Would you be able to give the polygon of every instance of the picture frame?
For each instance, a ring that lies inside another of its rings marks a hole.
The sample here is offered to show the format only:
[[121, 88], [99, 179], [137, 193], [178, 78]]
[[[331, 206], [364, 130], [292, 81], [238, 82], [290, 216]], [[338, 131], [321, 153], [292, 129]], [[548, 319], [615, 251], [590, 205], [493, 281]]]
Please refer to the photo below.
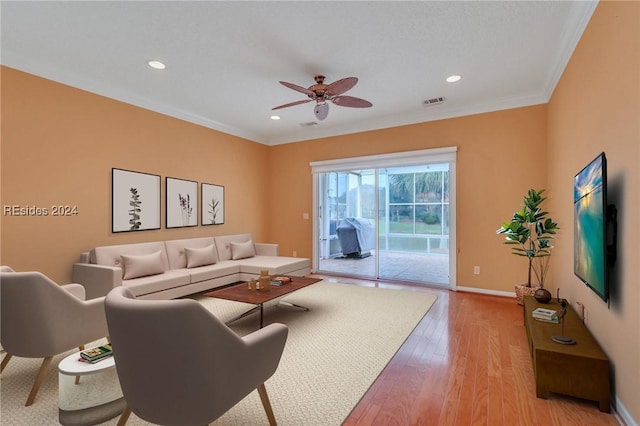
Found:
[[201, 209], [201, 223], [203, 226], [212, 225], [219, 225], [225, 223], [224, 212], [224, 186], [206, 183], [201, 183], [201, 198], [202, 202]]
[[112, 233], [152, 230], [160, 229], [161, 217], [161, 177], [158, 175], [116, 168], [112, 168]]
[[166, 177], [166, 196], [165, 200], [166, 210], [166, 228], [192, 227], [198, 225], [198, 182], [170, 177]]

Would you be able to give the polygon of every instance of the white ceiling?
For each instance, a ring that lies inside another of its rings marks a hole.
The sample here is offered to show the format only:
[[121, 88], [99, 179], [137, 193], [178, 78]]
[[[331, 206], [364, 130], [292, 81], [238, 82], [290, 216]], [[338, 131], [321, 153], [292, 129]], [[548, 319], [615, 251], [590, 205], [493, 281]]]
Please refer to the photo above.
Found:
[[[268, 145], [396, 126], [547, 102], [597, 4], [591, 1], [440, 1], [351, 1], [343, 2], [321, 1], [250, 1], [36, 2], [1, 1], [1, 64]], [[270, 120], [272, 106], [305, 99], [305, 95], [278, 84], [279, 79], [308, 88], [316, 74], [325, 74], [328, 83], [351, 75], [359, 78], [358, 84], [345, 94], [371, 100], [373, 108], [347, 108], [331, 104], [328, 118], [315, 125], [301, 125], [315, 121], [312, 102], [280, 110], [281, 121]], [[148, 59], [162, 60], [168, 67], [161, 72], [147, 66]], [[445, 96], [445, 104], [424, 107], [422, 100]], [[446, 76], [460, 73], [464, 78], [456, 84], [445, 83]]]

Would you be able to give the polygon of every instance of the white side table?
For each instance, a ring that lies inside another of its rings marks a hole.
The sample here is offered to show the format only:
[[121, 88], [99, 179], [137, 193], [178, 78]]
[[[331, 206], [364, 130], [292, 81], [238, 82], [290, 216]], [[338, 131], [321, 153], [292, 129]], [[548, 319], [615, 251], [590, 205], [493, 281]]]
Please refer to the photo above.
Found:
[[127, 406], [123, 396], [118, 379], [113, 356], [94, 364], [80, 361], [80, 354], [77, 352], [63, 359], [58, 365], [59, 375], [59, 422], [65, 426], [78, 426], [95, 425], [120, 415]]

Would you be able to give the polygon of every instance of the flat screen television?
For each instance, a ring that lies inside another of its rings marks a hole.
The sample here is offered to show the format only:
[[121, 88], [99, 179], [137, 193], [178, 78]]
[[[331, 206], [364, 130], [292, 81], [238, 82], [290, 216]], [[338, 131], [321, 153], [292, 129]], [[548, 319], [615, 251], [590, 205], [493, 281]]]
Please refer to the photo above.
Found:
[[581, 280], [602, 299], [606, 302], [609, 298], [609, 269], [613, 261], [612, 252], [615, 248], [615, 243], [610, 242], [615, 239], [615, 230], [612, 226], [612, 221], [615, 221], [615, 207], [607, 205], [607, 163], [605, 154], [601, 153], [576, 175], [574, 181], [574, 273]]

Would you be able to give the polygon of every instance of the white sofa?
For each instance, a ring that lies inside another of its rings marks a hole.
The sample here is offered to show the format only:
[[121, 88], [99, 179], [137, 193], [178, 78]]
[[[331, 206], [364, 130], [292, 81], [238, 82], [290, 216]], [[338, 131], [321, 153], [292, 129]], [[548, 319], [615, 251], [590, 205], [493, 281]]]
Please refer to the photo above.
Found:
[[73, 265], [73, 282], [82, 284], [86, 288], [87, 299], [104, 296], [114, 287], [122, 285], [130, 289], [137, 298], [148, 299], [171, 299], [258, 277], [261, 269], [268, 269], [270, 274], [281, 275], [304, 276], [310, 273], [310, 259], [278, 256], [278, 244], [254, 243], [251, 234], [237, 234], [233, 235], [95, 247], [89, 252], [82, 253], [79, 262]]

